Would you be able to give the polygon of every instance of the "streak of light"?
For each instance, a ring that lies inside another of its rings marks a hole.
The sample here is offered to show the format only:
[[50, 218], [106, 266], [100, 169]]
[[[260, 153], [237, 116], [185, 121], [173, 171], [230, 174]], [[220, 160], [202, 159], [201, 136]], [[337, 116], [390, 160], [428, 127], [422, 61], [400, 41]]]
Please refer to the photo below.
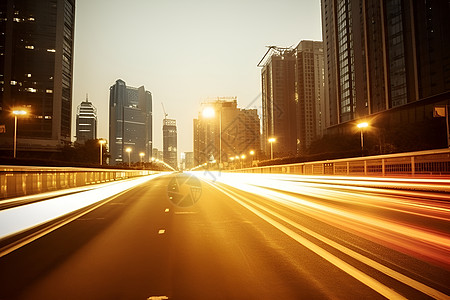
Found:
[[[216, 180], [233, 187], [265, 198], [295, 210], [299, 213], [308, 215], [313, 218], [371, 240], [408, 254], [418, 256], [450, 268], [450, 237], [449, 233], [403, 222], [394, 218], [388, 219], [374, 213], [349, 207], [345, 203], [355, 204], [359, 206], [370, 206], [382, 209], [394, 210], [398, 212], [419, 215], [429, 218], [433, 218], [449, 222], [449, 202], [440, 203], [440, 208], [434, 211], [430, 203], [425, 210], [418, 205], [411, 208], [403, 199], [394, 199], [390, 197], [364, 194], [363, 192], [355, 193], [344, 192], [330, 188], [324, 183], [321, 188], [309, 186], [300, 182], [283, 182], [279, 180], [271, 180], [264, 176], [251, 176], [251, 174], [221, 174]], [[337, 206], [337, 202], [344, 203], [344, 207]], [[389, 207], [395, 200], [395, 209]], [[295, 193], [295, 195], [288, 194], [284, 192]], [[420, 201], [426, 203], [425, 199]]]
[[114, 195], [160, 176], [164, 174], [155, 174], [124, 182], [115, 182], [111, 185], [105, 186], [99, 188], [65, 196], [58, 197], [42, 201], [3, 210], [0, 211], [0, 239], [13, 235], [25, 230], [47, 222], [90, 205], [108, 198]]
[[385, 297], [389, 299], [407, 299], [402, 296], [373, 278], [359, 270], [337, 257], [305, 238], [285, 226], [262, 213], [226, 191], [213, 185], [217, 189], [244, 207], [251, 211], [259, 217], [264, 220], [290, 237], [307, 248], [359, 281]]
[[[285, 217], [278, 213], [228, 189], [223, 187], [212, 186], [253, 212], [257, 215], [298, 241], [301, 242], [297, 238], [291, 235], [292, 231], [289, 233], [279, 228], [284, 226], [245, 203], [246, 201], [260, 210], [270, 214], [292, 226], [317, 239], [352, 257], [369, 266], [378, 270], [383, 273], [428, 295], [437, 299], [444, 299], [448, 297], [446, 295], [432, 288], [404, 275], [381, 264], [352, 250], [313, 231]], [[288, 232], [290, 230], [286, 228]]]

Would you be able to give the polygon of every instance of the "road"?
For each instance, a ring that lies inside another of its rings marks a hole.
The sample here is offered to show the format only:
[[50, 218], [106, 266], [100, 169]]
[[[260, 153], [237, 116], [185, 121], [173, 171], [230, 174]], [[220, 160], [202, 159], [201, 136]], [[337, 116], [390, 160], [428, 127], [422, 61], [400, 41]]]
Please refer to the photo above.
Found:
[[103, 205], [56, 230], [0, 258], [0, 299], [281, 299], [425, 299], [429, 298], [450, 299], [450, 204], [447, 193], [398, 190], [339, 185], [327, 182], [309, 182], [298, 180], [258, 180], [247, 182], [236, 175], [218, 178], [200, 173], [199, 179], [189, 174], [173, 174], [159, 177], [131, 189], [111, 199]]

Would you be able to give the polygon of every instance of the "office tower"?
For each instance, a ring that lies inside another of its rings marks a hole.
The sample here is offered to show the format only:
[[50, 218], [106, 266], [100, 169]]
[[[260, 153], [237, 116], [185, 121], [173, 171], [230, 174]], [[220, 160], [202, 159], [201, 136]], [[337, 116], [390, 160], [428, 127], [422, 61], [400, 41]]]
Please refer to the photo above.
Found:
[[[322, 24], [324, 43], [326, 90], [325, 91], [328, 107], [327, 122], [329, 127], [392, 110], [384, 116], [390, 116], [383, 121], [393, 127], [408, 123], [423, 122], [428, 119], [433, 123], [432, 112], [434, 104], [448, 104], [448, 94], [450, 90], [450, 25], [449, 17], [450, 9], [447, 1], [408, 1], [392, 0], [388, 1], [362, 0], [357, 1], [343, 0], [323, 0], [322, 5]], [[336, 126], [335, 131], [341, 130]]]
[[139, 153], [145, 152], [144, 161], [148, 161], [152, 153], [152, 96], [151, 92], [145, 90], [144, 85], [138, 88], [126, 86], [126, 83], [119, 78], [114, 85], [110, 87], [110, 111], [109, 144], [111, 156], [110, 162], [113, 164], [128, 163], [127, 147], [131, 149], [130, 157], [132, 162], [139, 162], [140, 158]]
[[25, 110], [28, 114], [18, 117], [17, 136], [18, 151], [29, 151], [28, 155], [41, 156], [48, 155], [41, 152], [57, 151], [71, 141], [72, 74], [73, 70], [73, 49], [75, 6], [75, 0], [43, 0], [39, 1], [17, 0], [2, 0], [0, 6], [0, 124], [6, 132], [0, 134], [0, 150], [13, 150], [14, 121], [13, 110], [18, 109]]
[[[237, 97], [218, 97], [201, 104], [201, 110], [199, 113], [198, 119], [194, 119], [194, 164], [197, 165], [212, 161], [221, 162], [225, 165], [231, 162], [229, 158], [244, 155], [249, 156], [249, 153], [252, 149], [258, 156], [260, 153], [260, 120], [256, 109], [241, 109], [237, 107]], [[207, 109], [211, 110], [215, 113], [209, 115], [202, 114]]]
[[163, 121], [163, 160], [175, 169], [178, 169], [177, 162], [177, 133], [176, 120], [164, 118]]
[[323, 42], [319, 41], [301, 41], [296, 48], [295, 87], [295, 99], [297, 106], [297, 154], [300, 155], [305, 153], [314, 140], [321, 137], [325, 128], [324, 99], [324, 69]]
[[[267, 139], [274, 137], [276, 141], [273, 145], [273, 149], [274, 157], [294, 156], [297, 151], [297, 128], [296, 113], [295, 90], [295, 65], [296, 61], [294, 49], [270, 47], [268, 51], [259, 64], [262, 68], [261, 72], [262, 86], [262, 136], [263, 134], [262, 142], [263, 150], [270, 158], [271, 146]], [[264, 60], [270, 52], [268, 59]]]
[[186, 170], [193, 169], [191, 168], [195, 167], [194, 158], [194, 152], [185, 152], [185, 166], [184, 166]]
[[97, 137], [97, 111], [91, 102], [89, 102], [87, 96], [86, 101], [82, 102], [77, 108], [76, 125], [76, 142], [80, 144], [84, 144], [87, 140], [96, 139]]

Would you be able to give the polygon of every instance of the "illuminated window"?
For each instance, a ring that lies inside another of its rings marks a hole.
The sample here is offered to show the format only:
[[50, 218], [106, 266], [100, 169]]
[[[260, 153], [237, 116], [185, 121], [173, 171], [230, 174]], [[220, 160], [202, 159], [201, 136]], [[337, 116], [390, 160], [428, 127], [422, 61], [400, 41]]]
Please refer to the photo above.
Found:
[[25, 88], [25, 90], [29, 92], [35, 93], [38, 91], [34, 88]]
[[28, 49], [34, 49], [34, 46], [30, 45], [26, 45], [25, 48]]
[[46, 89], [46, 93], [53, 93], [53, 90], [49, 89]]
[[11, 81], [10, 85], [11, 84], [12, 85], [16, 85], [17, 83], [17, 81]]
[[52, 116], [47, 116], [49, 115], [45, 116], [45, 119], [52, 119]]
[[35, 21], [35, 18], [34, 17], [30, 17], [29, 16], [28, 21]]
[[28, 77], [31, 77], [31, 75], [32, 74], [28, 73], [27, 72], [26, 77], [30, 78]]
[[56, 52], [56, 50], [54, 49], [47, 49], [47, 52]]

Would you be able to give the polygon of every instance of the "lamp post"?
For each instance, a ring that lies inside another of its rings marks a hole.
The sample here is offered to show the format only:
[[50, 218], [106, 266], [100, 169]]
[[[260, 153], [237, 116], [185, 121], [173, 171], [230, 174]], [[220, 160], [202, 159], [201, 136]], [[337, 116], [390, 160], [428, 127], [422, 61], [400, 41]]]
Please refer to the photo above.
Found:
[[131, 165], [131, 154], [130, 154], [132, 150], [130, 147], [127, 147], [125, 151], [128, 153], [129, 162], [128, 163], [129, 168]]
[[102, 153], [103, 145], [104, 143], [105, 145], [106, 141], [102, 139], [99, 140], [100, 148], [100, 164], [101, 166], [103, 162], [102, 157]]
[[14, 110], [13, 112], [15, 121], [14, 130], [14, 138], [13, 153], [13, 157], [16, 158], [17, 144], [17, 116], [21, 115], [25, 115], [28, 113], [24, 110]]
[[144, 152], [140, 152], [139, 154], [140, 158], [140, 162], [142, 166], [143, 164], [143, 159], [145, 155], [145, 153]]
[[360, 128], [361, 144], [361, 154], [363, 157], [364, 153], [364, 142], [363, 133], [363, 129], [369, 126], [370, 125], [366, 122], [364, 122], [357, 124], [357, 127]]
[[273, 138], [269, 138], [268, 141], [270, 143], [271, 151], [271, 160], [273, 160], [273, 144], [276, 140], [276, 139], [272, 137]]
[[[222, 149], [222, 109], [220, 109], [219, 120], [219, 168], [221, 168], [222, 164], [222, 155], [221, 157]], [[207, 107], [203, 109], [202, 114], [204, 118], [213, 118], [215, 115], [215, 111], [213, 107]]]
[[254, 149], [253, 151], [252, 149], [249, 153], [251, 156], [251, 167], [253, 167], [253, 161], [255, 153]]
[[241, 158], [241, 170], [244, 166], [245, 167], [244, 161], [246, 157], [245, 153], [244, 155], [243, 153], [240, 158]]

